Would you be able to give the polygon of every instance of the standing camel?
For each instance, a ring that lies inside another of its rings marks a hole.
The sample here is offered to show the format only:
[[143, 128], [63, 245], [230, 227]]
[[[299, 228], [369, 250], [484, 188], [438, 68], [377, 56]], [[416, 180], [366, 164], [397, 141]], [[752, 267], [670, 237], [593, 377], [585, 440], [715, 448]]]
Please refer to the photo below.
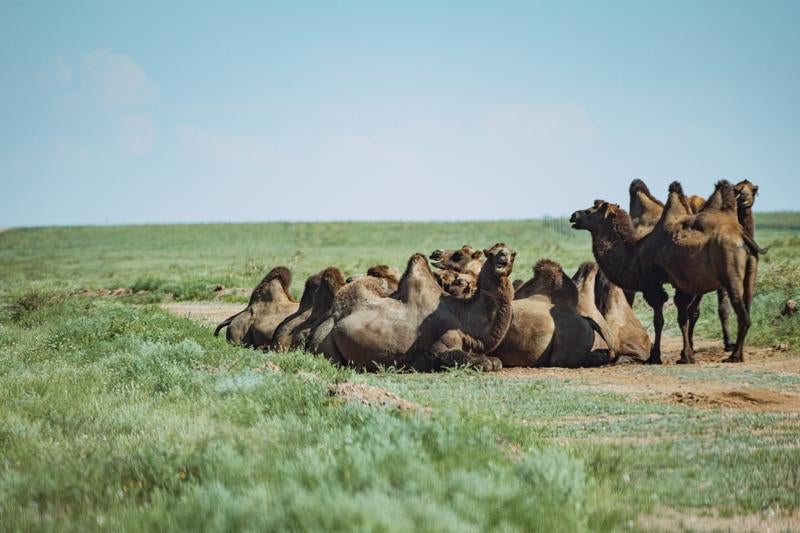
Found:
[[[649, 233], [653, 229], [660, 218], [664, 208], [663, 203], [652, 195], [646, 185], [639, 179], [632, 181], [629, 189], [630, 197], [630, 214], [636, 236], [640, 238]], [[737, 217], [746, 234], [753, 240], [755, 223], [752, 208], [759, 187], [746, 180], [742, 180], [734, 186], [734, 191], [737, 202]], [[717, 289], [718, 313], [722, 329], [724, 349], [730, 352], [735, 348], [735, 344], [731, 340], [728, 324], [730, 305], [728, 295], [724, 288]], [[696, 195], [690, 196], [686, 199], [691, 213], [697, 213], [707, 205], [720, 209], [723, 201], [717, 189], [706, 202], [702, 197]], [[635, 298], [635, 292], [625, 291], [627, 302], [632, 305]]]
[[666, 281], [676, 288], [675, 300], [683, 341], [680, 363], [694, 363], [692, 342], [692, 316], [696, 315], [699, 295], [721, 288], [727, 289], [738, 320], [737, 344], [727, 362], [741, 362], [743, 358], [743, 345], [750, 324], [749, 311], [756, 279], [759, 248], [745, 233], [738, 221], [733, 187], [724, 180], [717, 184], [715, 192], [722, 200], [722, 206], [706, 206], [699, 214], [691, 215], [680, 183], [670, 184], [668, 200], [661, 217], [652, 232], [637, 240], [629, 214], [614, 204], [600, 202], [587, 209], [573, 213], [571, 220], [574, 229], [584, 229], [591, 232], [593, 253], [602, 270], [612, 282], [627, 290], [641, 291], [654, 312], [655, 339], [648, 362], [661, 364], [660, 342], [663, 326], [663, 305], [668, 298], [662, 286]]

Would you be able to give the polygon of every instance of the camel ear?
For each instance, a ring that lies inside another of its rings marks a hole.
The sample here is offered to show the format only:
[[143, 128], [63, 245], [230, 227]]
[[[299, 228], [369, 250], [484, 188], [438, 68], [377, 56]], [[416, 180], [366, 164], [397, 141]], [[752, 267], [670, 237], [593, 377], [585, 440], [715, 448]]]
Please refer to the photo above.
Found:
[[595, 199], [594, 202], [593, 207], [597, 208], [601, 206], [604, 202], [605, 203], [604, 201], [599, 199]]
[[616, 204], [610, 204], [608, 203], [604, 205], [604, 218], [606, 218], [610, 215], [615, 215], [620, 207]]
[[487, 259], [492, 257], [492, 255], [489, 249], [484, 249], [483, 252]]
[[756, 186], [753, 186], [753, 193], [754, 197], [758, 192], [759, 188], [756, 184]]
[[472, 259], [478, 259], [485, 253], [479, 250], [476, 250], [471, 254]]

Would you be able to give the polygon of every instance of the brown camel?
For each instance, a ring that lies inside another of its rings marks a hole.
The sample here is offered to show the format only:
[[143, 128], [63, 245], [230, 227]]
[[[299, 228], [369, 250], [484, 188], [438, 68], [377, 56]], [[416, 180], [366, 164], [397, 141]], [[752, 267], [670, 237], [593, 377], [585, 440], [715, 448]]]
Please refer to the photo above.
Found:
[[[743, 180], [734, 185], [734, 190], [737, 203], [737, 217], [746, 235], [753, 239], [755, 231], [755, 222], [752, 209], [758, 190], [758, 186], [753, 184], [747, 180]], [[735, 348], [735, 344], [731, 342], [730, 332], [728, 323], [730, 302], [727, 292], [722, 288], [717, 291], [718, 299], [718, 313], [721, 325], [723, 336], [723, 341], [726, 351], [731, 351]], [[765, 253], [767, 250], [760, 250], [759, 253]]]
[[651, 342], [648, 332], [636, 316], [627, 300], [626, 296], [623, 290], [609, 281], [607, 277], [600, 271], [596, 263], [592, 263], [597, 271], [595, 289], [596, 304], [617, 340], [616, 350], [618, 358], [617, 362], [632, 362], [643, 363], [648, 359], [651, 348]]
[[[638, 238], [652, 231], [663, 210], [663, 204], [651, 195], [645, 184], [638, 179], [631, 183], [630, 192], [630, 198], [631, 218]], [[749, 237], [753, 240], [755, 223], [752, 208], [759, 187], [744, 179], [734, 186], [734, 191], [737, 201], [737, 215], [740, 223]], [[717, 289], [718, 313], [723, 334], [723, 343], [726, 351], [733, 351], [736, 343], [732, 343], [728, 324], [730, 303], [728, 295], [724, 288]], [[698, 213], [706, 206], [717, 209], [722, 209], [724, 200], [718, 187], [706, 202], [701, 196], [693, 195], [686, 198], [691, 213]], [[627, 301], [632, 305], [635, 297], [634, 292], [625, 291]], [[645, 216], [634, 217], [633, 212], [638, 213], [646, 212]], [[759, 250], [760, 254], [767, 250]]]
[[724, 201], [721, 209], [707, 205], [700, 213], [692, 215], [679, 182], [670, 185], [669, 198], [661, 217], [651, 233], [637, 240], [630, 216], [616, 205], [605, 202], [572, 214], [573, 228], [591, 231], [595, 257], [609, 280], [627, 290], [642, 291], [646, 300], [654, 310], [655, 339], [648, 362], [661, 363], [660, 342], [663, 325], [663, 305], [667, 298], [662, 286], [665, 281], [676, 287], [675, 301], [684, 342], [679, 363], [694, 363], [692, 342], [693, 326], [697, 311], [698, 295], [723, 287], [727, 290], [737, 315], [739, 327], [735, 349], [726, 361], [737, 362], [742, 360], [742, 349], [750, 321], [749, 312], [757, 271], [758, 245], [743, 232], [736, 215], [736, 204], [732, 186], [724, 180], [717, 184], [715, 194], [720, 194]]
[[484, 355], [495, 349], [507, 331], [511, 321], [513, 291], [509, 278], [516, 253], [504, 244], [499, 243], [484, 251], [487, 258], [478, 278], [478, 289], [473, 296], [463, 299], [447, 294], [436, 282], [427, 260], [422, 254], [416, 254], [410, 258], [396, 294], [391, 297], [384, 297], [365, 291], [363, 299], [353, 302], [343, 314], [334, 313], [335, 322], [326, 357], [360, 368], [373, 370], [382, 366], [404, 367], [424, 371], [436, 370], [444, 367], [467, 364], [485, 370], [495, 370], [501, 367], [500, 360]]
[[333, 296], [330, 304], [312, 311], [312, 315], [309, 319], [310, 328], [306, 348], [310, 353], [326, 353], [326, 346], [329, 352], [332, 339], [331, 332], [334, 325], [334, 313], [337, 309], [341, 312], [363, 296], [362, 291], [367, 290], [380, 297], [387, 297], [396, 292], [398, 288], [401, 274], [387, 265], [376, 265], [367, 270], [367, 276], [362, 276], [352, 280], [342, 286], [338, 278], [333, 271], [327, 275], [323, 273], [322, 284], [325, 291]]
[[290, 272], [285, 266], [279, 266], [272, 269], [252, 291], [248, 305], [244, 310], [230, 317], [218, 324], [214, 332], [214, 336], [218, 336], [220, 330], [227, 327], [226, 338], [231, 344], [249, 346], [260, 346], [260, 342], [266, 337], [271, 338], [273, 331], [282, 320], [298, 308], [298, 304], [289, 293], [292, 277]]
[[460, 249], [438, 249], [431, 253], [429, 257], [433, 266], [442, 270], [433, 274], [436, 280], [445, 291], [457, 297], [466, 298], [471, 296], [477, 288], [477, 279], [484, 261], [482, 252], [464, 244]]
[[491, 354], [499, 358], [505, 366], [548, 366], [573, 368], [599, 366], [609, 363], [611, 359], [608, 350], [591, 350], [595, 340], [594, 331], [602, 332], [599, 326], [591, 319], [580, 315], [577, 310], [579, 297], [577, 286], [563, 271], [558, 263], [545, 259], [538, 262], [534, 267], [534, 276], [516, 291], [512, 304], [513, 316], [509, 329], [499, 346]]
[[595, 262], [585, 262], [579, 266], [572, 279], [578, 291], [578, 300], [576, 310], [582, 316], [592, 318], [604, 334], [596, 333], [592, 349], [608, 349], [613, 362], [618, 349], [618, 340], [600, 311], [596, 303], [596, 295], [595, 291], [598, 268]]
[[321, 284], [322, 272], [311, 276], [306, 281], [305, 286], [298, 309], [293, 313], [289, 315], [276, 327], [267, 347], [272, 350], [282, 352], [288, 351], [292, 348], [295, 330], [309, 318], [316, 294]]

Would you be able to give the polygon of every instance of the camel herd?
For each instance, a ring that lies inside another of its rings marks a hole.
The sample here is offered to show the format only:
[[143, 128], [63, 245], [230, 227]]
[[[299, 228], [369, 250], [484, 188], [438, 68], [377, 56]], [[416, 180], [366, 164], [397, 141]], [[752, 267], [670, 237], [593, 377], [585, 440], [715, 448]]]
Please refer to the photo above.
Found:
[[[733, 352], [725, 361], [741, 362], [760, 253], [765, 253], [755, 242], [752, 206], [759, 187], [745, 180], [733, 186], [725, 180], [718, 182], [708, 201], [696, 196], [686, 197], [679, 182], [671, 183], [666, 204], [656, 199], [641, 180], [631, 182], [629, 214], [617, 205], [601, 200], [571, 215], [572, 228], [590, 231], [595, 262], [584, 262], [570, 278], [554, 260], [542, 259], [533, 267], [533, 277], [525, 282], [509, 280], [517, 252], [502, 242], [481, 251], [464, 244], [461, 248], [411, 256], [403, 274], [385, 265], [374, 266], [364, 275], [347, 278], [334, 266], [307, 278], [299, 303], [290, 295], [291, 274], [285, 266], [274, 267], [252, 292], [248, 307], [217, 325], [215, 337], [224, 327], [230, 343], [277, 351], [304, 349], [337, 363], [369, 371], [389, 367], [429, 371], [463, 364], [489, 371], [508, 366], [590, 367], [622, 362], [661, 363], [660, 341], [663, 326], [664, 282], [673, 285], [683, 343], [679, 363], [694, 363], [692, 337], [702, 295], [717, 290], [726, 349]], [[635, 292], [641, 292], [653, 311], [654, 341], [631, 310]], [[727, 325], [728, 307], [732, 305], [738, 320], [736, 343], [731, 343]]]

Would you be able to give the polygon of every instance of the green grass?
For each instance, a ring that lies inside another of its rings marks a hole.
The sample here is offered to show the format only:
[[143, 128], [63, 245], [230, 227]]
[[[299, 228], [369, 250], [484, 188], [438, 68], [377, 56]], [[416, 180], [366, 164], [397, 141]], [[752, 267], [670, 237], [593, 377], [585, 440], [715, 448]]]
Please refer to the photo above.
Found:
[[[479, 530], [602, 531], [636, 528], [635, 516], [664, 506], [698, 514], [713, 510], [729, 516], [773, 509], [788, 512], [800, 508], [800, 416], [796, 413], [701, 409], [591, 389], [581, 378], [508, 379], [461, 369], [436, 375], [385, 373], [364, 376], [303, 353], [276, 355], [231, 347], [203, 326], [144, 304], [169, 299], [212, 299], [214, 284], [251, 288], [271, 265], [291, 266], [298, 290], [305, 276], [333, 263], [354, 274], [379, 261], [402, 267], [410, 253], [466, 243], [484, 247], [503, 239], [519, 251], [515, 277], [527, 277], [532, 264], [542, 256], [559, 260], [569, 272], [590, 256], [588, 234], [554, 232], [539, 221], [452, 224], [260, 224], [14, 229], [0, 234], [0, 530], [427, 530]], [[799, 342], [798, 318], [776, 319], [786, 298], [799, 296], [800, 214], [759, 215], [759, 243], [774, 246], [762, 263], [751, 340], [762, 343]], [[692, 368], [641, 368], [645, 374], [674, 376], [700, 386], [707, 381], [721, 381], [795, 392], [800, 382], [796, 374], [702, 365]], [[407, 412], [352, 403], [328, 394], [327, 385], [348, 380], [380, 386], [431, 409]], [[131, 287], [149, 294], [120, 298], [90, 298], [69, 295], [78, 289]], [[714, 298], [706, 298], [700, 334], [717, 336]], [[283, 372], [264, 369], [269, 361]]]

